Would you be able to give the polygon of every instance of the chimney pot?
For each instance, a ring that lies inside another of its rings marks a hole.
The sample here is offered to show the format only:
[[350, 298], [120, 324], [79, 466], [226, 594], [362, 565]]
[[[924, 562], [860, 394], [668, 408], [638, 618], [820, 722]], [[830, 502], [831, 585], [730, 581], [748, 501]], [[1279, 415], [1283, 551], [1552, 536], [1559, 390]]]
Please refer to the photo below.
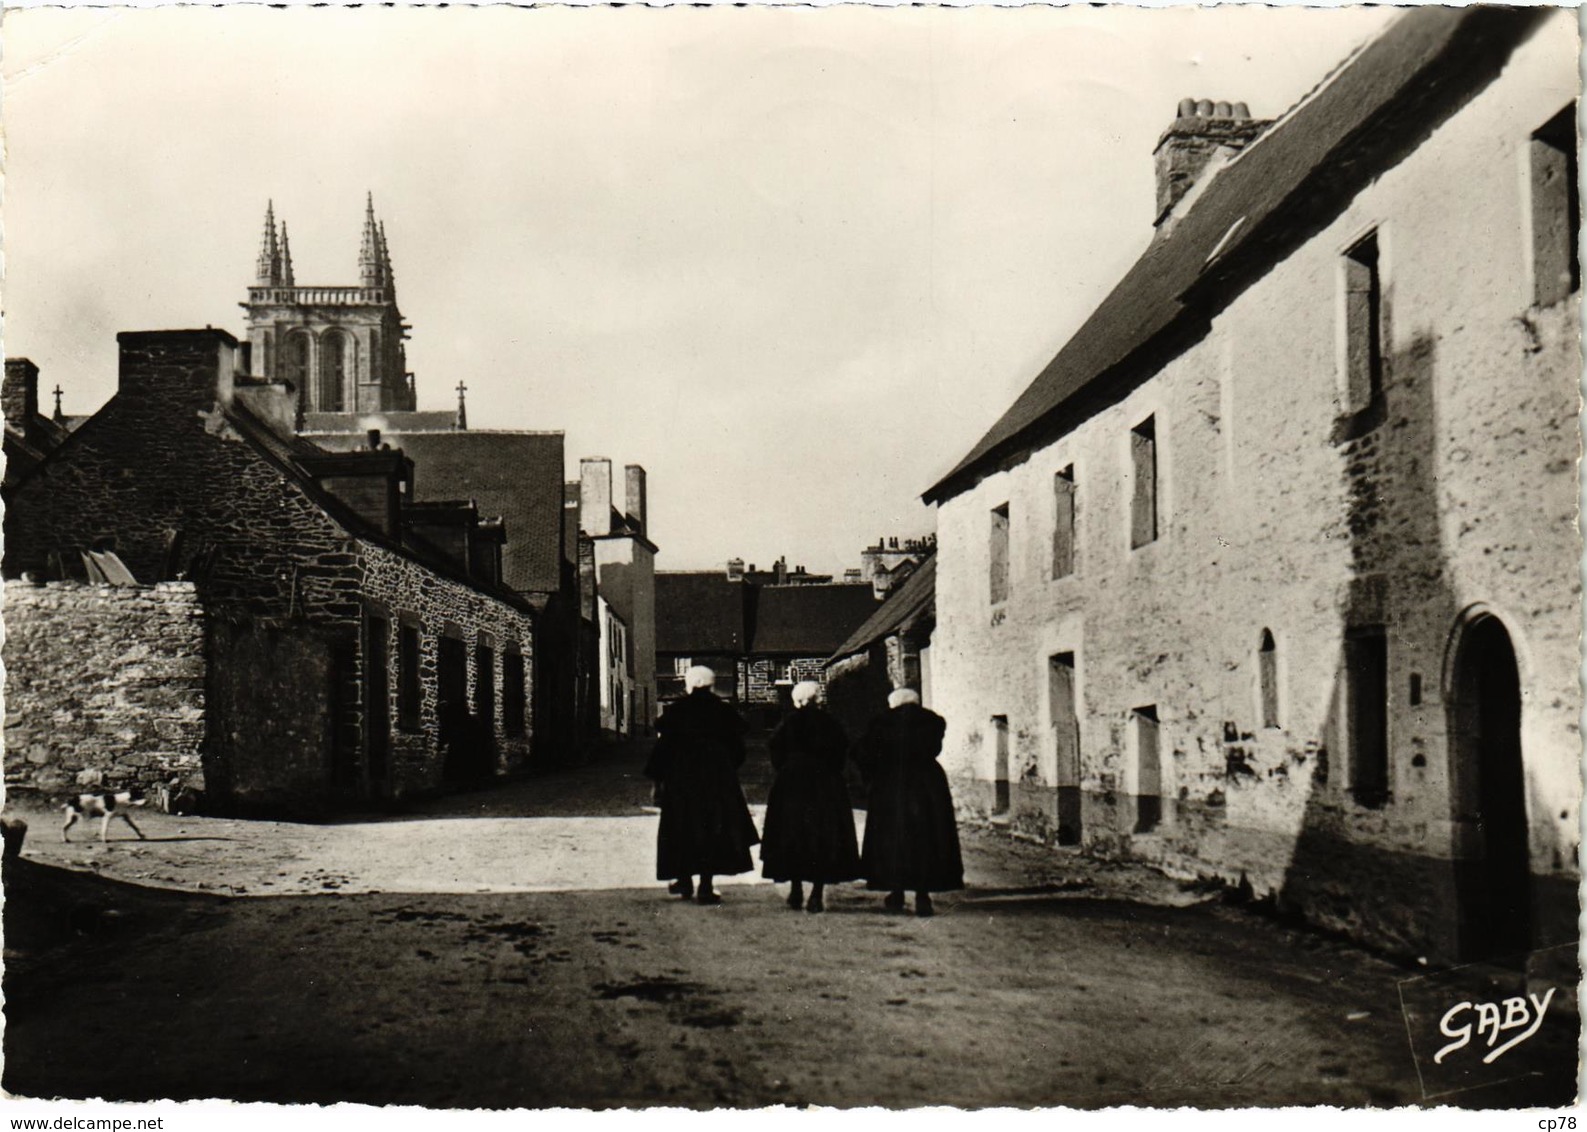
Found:
[[1195, 116], [1196, 110], [1196, 100], [1192, 98], [1185, 98], [1180, 101], [1177, 110], [1177, 117], [1182, 118], [1190, 118]]
[[[1181, 102], [1179, 116], [1172, 122], [1155, 149], [1157, 225], [1165, 222], [1180, 201], [1209, 169], [1233, 157], [1260, 134], [1271, 123], [1251, 120], [1247, 104], [1203, 99], [1192, 103], [1190, 99]], [[1193, 106], [1194, 115], [1185, 115], [1186, 106]]]
[[26, 358], [7, 358], [5, 364], [3, 399], [3, 411], [8, 423], [14, 428], [24, 432], [32, 428], [31, 421], [38, 413], [37, 395], [39, 368]]
[[627, 514], [637, 527], [637, 533], [643, 537], [648, 537], [647, 498], [647, 473], [641, 465], [632, 464], [625, 467], [625, 498]]
[[602, 457], [581, 458], [580, 465], [580, 528], [591, 537], [602, 537], [611, 534], [612, 490], [611, 461]]

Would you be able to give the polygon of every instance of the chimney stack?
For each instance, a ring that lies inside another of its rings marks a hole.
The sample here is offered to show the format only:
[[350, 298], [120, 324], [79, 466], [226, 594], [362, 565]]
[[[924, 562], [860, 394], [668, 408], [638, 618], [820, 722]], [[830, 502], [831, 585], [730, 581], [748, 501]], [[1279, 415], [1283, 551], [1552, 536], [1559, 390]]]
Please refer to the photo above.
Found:
[[1174, 121], [1160, 139], [1154, 152], [1157, 188], [1155, 225], [1164, 224], [1178, 203], [1208, 171], [1209, 166], [1231, 159], [1270, 125], [1272, 121], [1252, 119], [1247, 104], [1186, 98], [1179, 103]]
[[626, 513], [637, 529], [637, 533], [643, 537], [648, 537], [647, 502], [647, 479], [645, 470], [641, 465], [631, 464], [625, 467], [626, 505]]
[[39, 368], [28, 359], [19, 357], [6, 359], [3, 383], [3, 391], [0, 395], [0, 403], [6, 422], [19, 432], [26, 431], [30, 422], [38, 415], [38, 384]]
[[745, 573], [745, 561], [741, 558], [735, 558], [728, 560], [726, 566], [726, 576], [728, 581], [742, 581]]
[[580, 527], [588, 536], [601, 537], [611, 534], [612, 496], [611, 460], [603, 457], [581, 458], [580, 465]]
[[119, 394], [143, 413], [173, 412], [186, 423], [195, 412], [211, 410], [216, 404], [228, 406], [233, 402], [238, 342], [231, 334], [217, 328], [198, 330], [123, 332], [116, 335], [119, 349]]

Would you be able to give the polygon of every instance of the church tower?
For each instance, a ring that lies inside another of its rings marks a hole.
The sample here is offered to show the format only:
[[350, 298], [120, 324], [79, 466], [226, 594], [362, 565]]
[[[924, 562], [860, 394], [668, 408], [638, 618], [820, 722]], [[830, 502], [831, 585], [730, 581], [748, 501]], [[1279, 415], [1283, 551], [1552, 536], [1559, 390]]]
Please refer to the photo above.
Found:
[[404, 342], [408, 329], [397, 306], [393, 273], [383, 225], [376, 220], [371, 194], [367, 201], [359, 258], [358, 286], [302, 286], [296, 285], [285, 221], [277, 225], [272, 201], [267, 208], [255, 282], [249, 288], [245, 308], [254, 374], [294, 384], [301, 413], [412, 411], [416, 405], [413, 375], [407, 372]]

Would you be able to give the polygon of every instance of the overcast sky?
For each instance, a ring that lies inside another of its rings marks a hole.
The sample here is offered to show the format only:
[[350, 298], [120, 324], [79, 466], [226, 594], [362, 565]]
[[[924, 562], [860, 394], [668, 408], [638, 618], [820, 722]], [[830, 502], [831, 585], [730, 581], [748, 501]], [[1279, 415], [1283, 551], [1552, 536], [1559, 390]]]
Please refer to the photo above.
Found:
[[370, 189], [387, 230], [422, 408], [452, 408], [462, 378], [474, 426], [565, 430], [571, 471], [584, 454], [646, 465], [661, 569], [712, 567], [735, 555], [841, 572], [876, 535], [919, 535], [934, 524], [918, 496], [977, 440], [1141, 252], [1151, 232], [1154, 144], [1183, 96], [1247, 101], [1258, 118], [1278, 115], [1393, 15], [1380, 10], [1002, 8], [189, 9], [23, 10], [5, 14], [5, 353], [37, 361], [45, 389], [62, 384], [68, 413], [89, 413], [114, 392], [117, 331], [214, 325], [239, 333], [267, 198], [288, 223], [299, 283], [355, 285], [364, 195]]

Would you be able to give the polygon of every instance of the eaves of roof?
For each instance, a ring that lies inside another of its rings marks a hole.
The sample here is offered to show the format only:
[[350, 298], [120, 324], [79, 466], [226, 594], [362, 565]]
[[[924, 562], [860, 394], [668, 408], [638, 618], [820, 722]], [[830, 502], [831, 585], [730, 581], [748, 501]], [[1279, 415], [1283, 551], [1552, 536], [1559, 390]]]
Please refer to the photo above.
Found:
[[1135, 265], [1016, 401], [958, 464], [922, 495], [927, 503], [945, 502], [999, 469], [1014, 466], [1143, 379], [1199, 335], [1214, 315], [1406, 152], [1404, 147], [1495, 76], [1511, 52], [1549, 13], [1545, 9], [1427, 6], [1408, 11], [1355, 54], [1203, 186], [1181, 218], [1160, 231]]

